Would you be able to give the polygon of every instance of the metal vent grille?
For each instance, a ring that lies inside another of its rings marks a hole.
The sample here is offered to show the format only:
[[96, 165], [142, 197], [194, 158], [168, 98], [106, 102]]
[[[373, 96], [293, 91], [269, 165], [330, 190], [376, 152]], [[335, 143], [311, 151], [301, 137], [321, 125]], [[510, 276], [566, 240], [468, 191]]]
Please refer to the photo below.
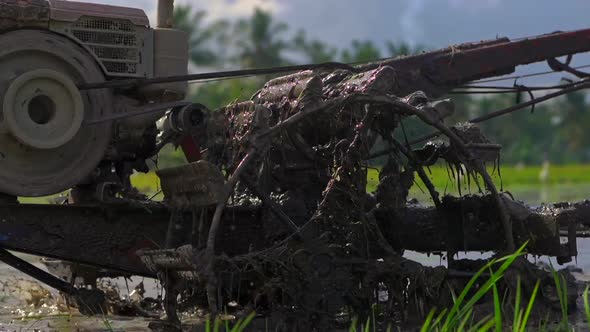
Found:
[[104, 66], [107, 73], [117, 75], [133, 75], [137, 74], [140, 61], [140, 41], [137, 34], [136, 27], [130, 20], [110, 19], [85, 16], [79, 19], [72, 27], [71, 34], [82, 43], [84, 44], [94, 53]]

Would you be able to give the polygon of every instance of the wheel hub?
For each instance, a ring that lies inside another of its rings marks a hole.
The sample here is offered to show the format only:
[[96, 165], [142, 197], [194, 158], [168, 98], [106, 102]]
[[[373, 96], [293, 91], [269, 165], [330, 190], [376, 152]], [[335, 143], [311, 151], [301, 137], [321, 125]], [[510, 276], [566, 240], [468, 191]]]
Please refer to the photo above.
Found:
[[24, 73], [16, 78], [9, 86], [6, 92], [3, 105], [3, 112], [6, 128], [12, 135], [22, 143], [35, 149], [52, 149], [62, 146], [71, 140], [79, 132], [84, 116], [84, 106], [81, 95], [76, 86], [68, 77], [61, 73], [47, 69], [39, 69]]

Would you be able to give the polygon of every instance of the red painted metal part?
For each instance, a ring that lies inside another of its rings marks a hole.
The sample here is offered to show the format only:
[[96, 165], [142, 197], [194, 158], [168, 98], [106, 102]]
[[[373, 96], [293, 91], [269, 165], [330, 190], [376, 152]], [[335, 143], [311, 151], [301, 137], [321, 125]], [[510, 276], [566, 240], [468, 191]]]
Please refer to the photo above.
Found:
[[558, 32], [512, 41], [505, 37], [492, 40], [460, 44], [438, 50], [417, 55], [389, 59], [358, 67], [362, 70], [374, 69], [380, 66], [391, 66], [402, 74], [405, 73], [404, 79], [425, 79], [428, 85], [424, 87], [420, 86], [411, 87], [421, 89], [435, 87], [444, 91], [475, 80], [509, 74], [514, 72], [516, 66], [524, 65], [548, 60], [553, 58], [590, 51], [590, 28], [568, 32]]
[[198, 141], [194, 136], [190, 135], [186, 135], [182, 140], [180, 144], [182, 150], [188, 162], [190, 163], [198, 161], [202, 159], [200, 145]]

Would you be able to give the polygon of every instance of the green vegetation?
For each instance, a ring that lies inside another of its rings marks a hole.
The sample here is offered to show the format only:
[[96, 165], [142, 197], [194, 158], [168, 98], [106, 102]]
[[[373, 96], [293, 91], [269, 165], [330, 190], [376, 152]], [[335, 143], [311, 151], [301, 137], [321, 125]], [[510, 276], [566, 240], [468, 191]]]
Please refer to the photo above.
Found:
[[[499, 259], [492, 259], [474, 275], [463, 290], [458, 297], [454, 297], [454, 305], [448, 309], [444, 309], [437, 314], [436, 308], [432, 310], [426, 319], [422, 327], [421, 332], [473, 331], [490, 331], [493, 327], [497, 331], [505, 331], [505, 326], [502, 316], [503, 307], [498, 293], [497, 284], [503, 277], [508, 268], [512, 265], [517, 258], [523, 256], [525, 245], [515, 253]], [[474, 321], [474, 306], [491, 291], [493, 292], [494, 306], [494, 314], [486, 317], [478, 321]], [[539, 287], [538, 282], [529, 303], [530, 310], [528, 307], [524, 315], [520, 314], [520, 307], [521, 299], [517, 297], [516, 300], [518, 315], [522, 318], [515, 322], [516, 331], [524, 330], [527, 324], [531, 309]], [[491, 275], [478, 288], [476, 285], [481, 282], [480, 277], [487, 272]], [[469, 299], [467, 295], [474, 293]], [[498, 264], [498, 268], [494, 270]]]
[[246, 331], [246, 328], [250, 325], [252, 321], [256, 316], [256, 312], [252, 312], [244, 318], [240, 319], [232, 325], [228, 320], [223, 320], [218, 317], [212, 324], [211, 320], [207, 320], [205, 324], [205, 332], [239, 332]]
[[[541, 187], [545, 185], [586, 184], [590, 184], [590, 164], [582, 165], [557, 165], [549, 166], [546, 179], [542, 180], [540, 175], [544, 168], [540, 166], [529, 166], [525, 167], [511, 166], [501, 166], [501, 172], [490, 168], [488, 170], [497, 186], [510, 190], [520, 187]], [[457, 181], [446, 166], [441, 165], [437, 165], [426, 170], [431, 182], [440, 192], [447, 188], [447, 192], [456, 192], [457, 185]], [[379, 173], [378, 169], [369, 169], [368, 178], [368, 191], [374, 191], [379, 181]], [[416, 185], [426, 190], [422, 181], [416, 176]], [[466, 189], [466, 182], [463, 178], [460, 182], [462, 189]], [[477, 188], [476, 184], [471, 184], [473, 192]]]
[[[433, 309], [426, 317], [420, 331], [425, 332], [473, 332], [502, 331], [523, 332], [528, 331], [551, 332], [580, 331], [590, 329], [590, 304], [589, 299], [590, 286], [583, 292], [584, 308], [586, 315], [586, 322], [575, 323], [570, 321], [568, 315], [567, 285], [563, 276], [552, 268], [554, 284], [560, 304], [561, 314], [561, 320], [552, 323], [546, 320], [536, 321], [531, 320], [532, 315], [536, 302], [541, 291], [541, 282], [537, 281], [528, 299], [523, 297], [520, 278], [517, 279], [516, 290], [513, 304], [508, 304], [505, 297], [501, 297], [498, 288], [498, 282], [503, 279], [506, 272], [514, 263], [518, 259], [525, 254], [525, 244], [513, 254], [499, 259], [492, 259], [473, 276], [458, 296], [453, 296], [454, 304], [451, 308], [446, 308], [441, 310]], [[483, 318], [475, 315], [475, 306], [484, 298], [489, 298], [490, 292], [493, 300], [493, 311]], [[349, 332], [355, 332], [376, 332], [375, 324], [370, 323], [374, 320], [374, 314], [362, 327], [357, 327], [358, 321], [353, 319]], [[386, 331], [392, 331], [391, 326]], [[483, 278], [486, 272], [488, 277]]]

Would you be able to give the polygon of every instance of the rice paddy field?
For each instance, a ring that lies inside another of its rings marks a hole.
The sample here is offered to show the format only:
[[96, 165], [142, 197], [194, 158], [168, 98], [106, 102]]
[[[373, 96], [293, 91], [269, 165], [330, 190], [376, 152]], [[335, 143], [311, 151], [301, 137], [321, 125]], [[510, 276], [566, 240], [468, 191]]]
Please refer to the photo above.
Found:
[[[590, 164], [578, 165], [547, 165], [541, 166], [502, 166], [500, 172], [492, 168], [488, 169], [497, 187], [509, 192], [517, 199], [533, 205], [566, 201], [574, 201], [590, 199]], [[431, 181], [441, 195], [448, 194], [458, 195], [460, 190], [462, 194], [478, 193], [478, 185], [472, 180], [468, 181], [465, 177], [459, 176], [459, 180], [445, 165], [438, 165], [425, 170]], [[410, 192], [410, 198], [415, 198], [426, 205], [431, 201], [422, 181], [416, 176], [415, 184]], [[368, 175], [368, 191], [374, 191], [379, 181], [379, 169], [370, 169]], [[477, 180], [482, 184], [481, 178]]]
[[[590, 199], [590, 164], [582, 165], [556, 165], [534, 166], [502, 166], [501, 173], [490, 167], [489, 171], [498, 187], [510, 192], [517, 199], [535, 205], [544, 203]], [[426, 170], [431, 180], [441, 195], [448, 194], [458, 195], [460, 187], [462, 194], [478, 193], [478, 186], [473, 180], [469, 181], [460, 175], [458, 180], [445, 165], [436, 165]], [[141, 191], [153, 195], [159, 192], [159, 180], [155, 173], [138, 173], [133, 176], [132, 183]], [[416, 181], [410, 193], [410, 198], [415, 198], [425, 204], [430, 204], [430, 199], [424, 185], [417, 176]], [[379, 180], [379, 171], [376, 167], [368, 170], [367, 189], [370, 193], [375, 191]], [[155, 197], [160, 198], [161, 194]]]

